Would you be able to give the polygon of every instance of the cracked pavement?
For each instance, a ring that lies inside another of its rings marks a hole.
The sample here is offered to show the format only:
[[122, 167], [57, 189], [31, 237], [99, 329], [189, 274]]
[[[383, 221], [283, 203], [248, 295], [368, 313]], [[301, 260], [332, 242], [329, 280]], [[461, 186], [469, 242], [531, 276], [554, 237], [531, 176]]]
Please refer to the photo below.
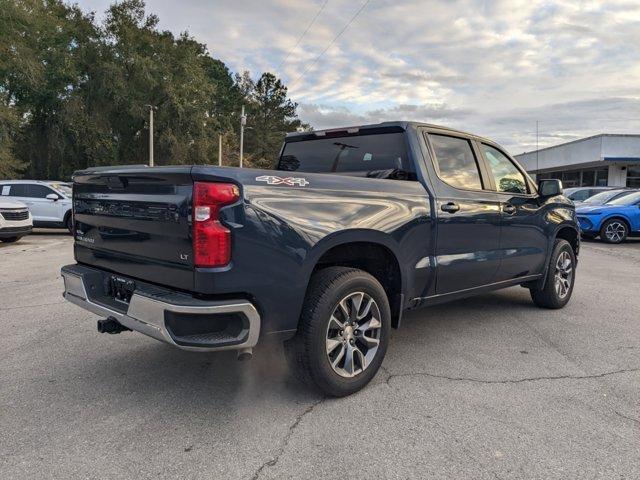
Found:
[[530, 479], [640, 478], [640, 241], [610, 247], [595, 242], [583, 243], [573, 300], [565, 309], [553, 312], [534, 308], [526, 290], [518, 287], [406, 314], [401, 330], [394, 331], [384, 366], [367, 389], [345, 399], [325, 399], [290, 380], [280, 349], [264, 345], [249, 362], [237, 362], [233, 353], [203, 354], [179, 351], [138, 334], [102, 335], [95, 332], [95, 316], [61, 300], [60, 265], [72, 262], [71, 238], [62, 233], [40, 231], [13, 245], [0, 245], [0, 322], [2, 326], [0, 374], [0, 478], [219, 478], [224, 479], [341, 478]]

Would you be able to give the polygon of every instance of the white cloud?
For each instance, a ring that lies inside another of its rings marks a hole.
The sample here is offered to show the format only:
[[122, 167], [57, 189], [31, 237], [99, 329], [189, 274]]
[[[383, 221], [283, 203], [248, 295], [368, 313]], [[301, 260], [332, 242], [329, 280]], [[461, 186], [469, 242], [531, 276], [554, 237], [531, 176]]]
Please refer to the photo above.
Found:
[[[334, 45], [300, 81], [296, 81], [360, 7], [365, 0], [330, 0], [306, 36], [277, 73], [290, 87], [290, 95], [301, 104], [301, 118], [318, 127], [391, 119], [413, 119], [440, 122], [496, 138], [517, 153], [534, 145], [535, 120], [539, 120], [545, 133], [540, 142], [542, 146], [598, 132], [640, 132], [640, 2], [627, 0], [590, 1], [558, 0], [461, 0], [454, 1], [394, 0], [372, 0]], [[148, 0], [148, 10], [159, 15], [162, 27], [176, 32], [188, 30], [234, 70], [273, 71], [279, 66], [324, 1], [256, 0], [213, 1], [187, 0], [178, 3]], [[81, 7], [104, 11], [109, 0], [80, 0]]]

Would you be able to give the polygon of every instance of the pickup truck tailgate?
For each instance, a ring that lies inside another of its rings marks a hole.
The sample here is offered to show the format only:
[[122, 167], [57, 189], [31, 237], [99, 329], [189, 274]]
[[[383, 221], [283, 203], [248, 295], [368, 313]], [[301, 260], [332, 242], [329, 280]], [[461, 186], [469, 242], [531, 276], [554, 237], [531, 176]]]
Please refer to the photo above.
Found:
[[190, 167], [163, 167], [147, 168], [95, 169], [87, 172], [77, 172], [74, 178], [74, 190], [75, 254], [77, 262], [109, 270], [120, 274], [154, 282], [184, 290], [192, 290], [194, 281], [191, 224], [191, 202], [193, 186]]

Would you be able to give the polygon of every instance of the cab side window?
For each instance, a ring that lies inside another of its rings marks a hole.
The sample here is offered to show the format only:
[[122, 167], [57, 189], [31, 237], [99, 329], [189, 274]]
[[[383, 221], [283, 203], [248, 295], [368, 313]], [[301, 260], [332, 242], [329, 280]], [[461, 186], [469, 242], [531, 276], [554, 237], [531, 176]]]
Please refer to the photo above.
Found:
[[520, 172], [509, 158], [501, 152], [493, 147], [485, 144], [481, 144], [481, 149], [490, 167], [491, 172], [495, 180], [496, 187], [498, 192], [502, 192], [522, 194], [527, 194], [527, 184], [524, 175]]
[[433, 146], [436, 158], [436, 163], [439, 177], [447, 183], [456, 188], [480, 190], [483, 188], [478, 166], [470, 141], [466, 139], [443, 135], [429, 134], [430, 141]]

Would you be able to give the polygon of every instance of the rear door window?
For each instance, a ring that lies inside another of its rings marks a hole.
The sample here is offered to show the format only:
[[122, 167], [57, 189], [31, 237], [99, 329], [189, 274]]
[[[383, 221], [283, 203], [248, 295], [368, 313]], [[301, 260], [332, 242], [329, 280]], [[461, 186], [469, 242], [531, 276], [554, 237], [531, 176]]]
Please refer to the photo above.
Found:
[[14, 197], [28, 197], [28, 184], [12, 184], [11, 186], [10, 184], [9, 196]]
[[395, 171], [403, 172], [413, 180], [412, 167], [407, 155], [403, 133], [385, 133], [379, 134], [338, 137], [286, 142], [276, 170], [321, 173], [328, 173], [359, 174], [363, 176], [374, 176], [382, 178], [393, 178], [384, 175], [384, 172]]
[[458, 188], [479, 190], [483, 188], [478, 166], [470, 141], [467, 139], [443, 135], [433, 134], [429, 134], [429, 138], [433, 146], [436, 158], [436, 166], [438, 170], [438, 174], [441, 179], [450, 185]]

